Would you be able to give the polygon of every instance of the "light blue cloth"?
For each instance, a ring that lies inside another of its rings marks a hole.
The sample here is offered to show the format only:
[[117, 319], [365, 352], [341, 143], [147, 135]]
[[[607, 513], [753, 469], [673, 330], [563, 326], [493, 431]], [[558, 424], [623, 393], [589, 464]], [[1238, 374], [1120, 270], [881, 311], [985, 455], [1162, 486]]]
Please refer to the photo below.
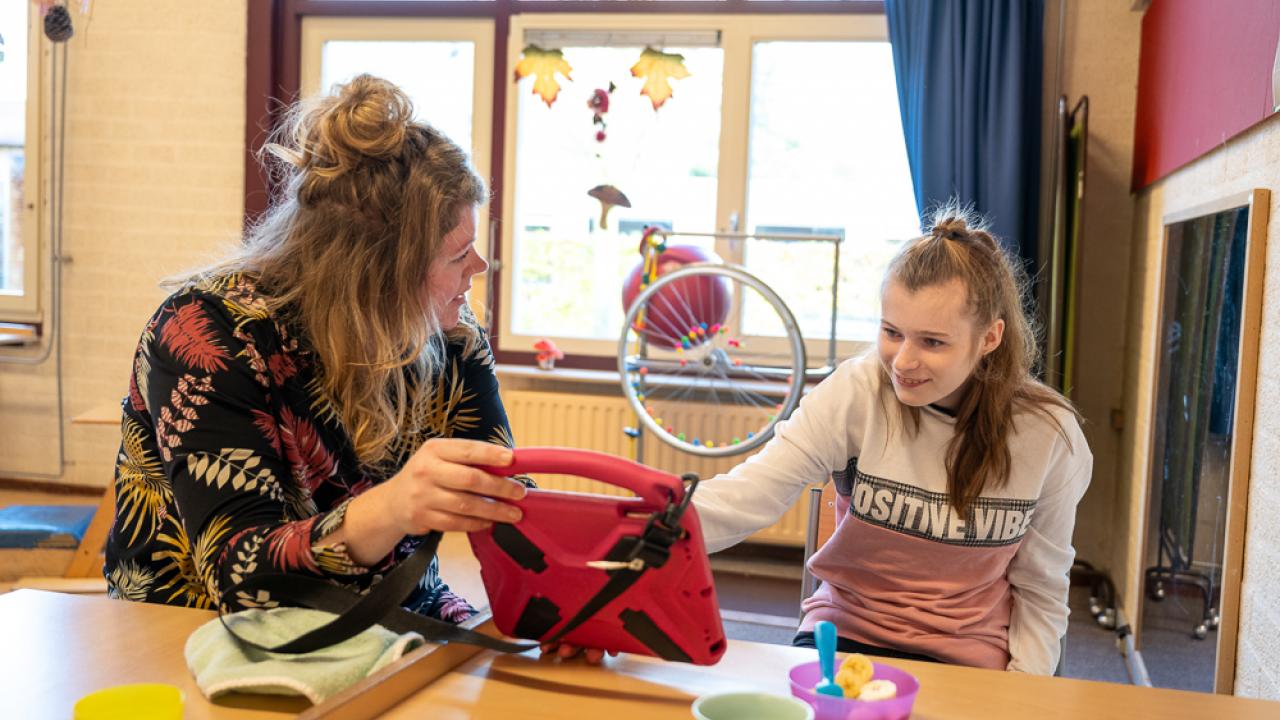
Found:
[[[376, 625], [341, 643], [309, 653], [295, 655], [265, 652], [243, 646], [230, 635], [216, 617], [195, 630], [188, 639], [184, 651], [187, 664], [202, 692], [210, 699], [232, 692], [303, 696], [317, 704], [373, 673], [425, 642], [421, 635], [412, 632], [400, 635]], [[246, 639], [265, 646], [275, 646], [291, 640], [330, 621], [337, 616], [326, 612], [302, 608], [276, 608], [268, 610], [250, 609], [226, 616], [227, 623]]]

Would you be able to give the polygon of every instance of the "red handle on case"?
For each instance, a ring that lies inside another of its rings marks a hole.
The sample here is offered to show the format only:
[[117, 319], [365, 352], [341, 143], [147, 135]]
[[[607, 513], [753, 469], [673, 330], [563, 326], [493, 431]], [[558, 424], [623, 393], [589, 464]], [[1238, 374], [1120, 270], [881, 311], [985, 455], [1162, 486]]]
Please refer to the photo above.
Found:
[[684, 484], [677, 476], [616, 456], [592, 451], [553, 447], [526, 447], [513, 450], [514, 458], [511, 464], [505, 467], [481, 466], [482, 470], [496, 475], [507, 476], [525, 473], [556, 473], [570, 474], [603, 482], [630, 490], [654, 506], [661, 507], [671, 500], [679, 501], [684, 495]]

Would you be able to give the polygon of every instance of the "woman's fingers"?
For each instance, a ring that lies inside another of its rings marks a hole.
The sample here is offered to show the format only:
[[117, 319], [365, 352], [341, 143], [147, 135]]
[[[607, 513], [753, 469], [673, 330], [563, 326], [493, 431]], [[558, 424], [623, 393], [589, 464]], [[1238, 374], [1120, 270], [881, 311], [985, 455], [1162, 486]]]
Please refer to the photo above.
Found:
[[508, 523], [518, 522], [522, 517], [520, 508], [472, 493], [452, 491], [442, 488], [437, 491], [436, 512], [491, 522]]
[[512, 479], [489, 474], [475, 468], [453, 465], [440, 468], [437, 472], [437, 484], [448, 489], [503, 499], [518, 500], [524, 497], [526, 488], [523, 483]]
[[501, 467], [510, 465], [514, 457], [511, 449], [503, 446], [479, 441], [450, 438], [436, 438], [423, 443], [423, 451], [429, 452], [440, 459], [449, 462], [463, 465]]
[[[563, 660], [569, 660], [581, 654], [587, 663], [593, 665], [598, 665], [602, 663], [605, 654], [604, 650], [596, 648], [586, 648], [564, 643], [542, 643], [539, 650], [545, 655], [551, 655]], [[609, 651], [609, 656], [616, 656], [618, 651]]]

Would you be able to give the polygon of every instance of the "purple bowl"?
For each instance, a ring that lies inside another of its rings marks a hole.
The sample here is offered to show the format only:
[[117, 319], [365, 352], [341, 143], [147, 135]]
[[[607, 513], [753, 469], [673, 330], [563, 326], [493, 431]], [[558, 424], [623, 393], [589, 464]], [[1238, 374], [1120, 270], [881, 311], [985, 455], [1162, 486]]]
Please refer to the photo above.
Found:
[[814, 688], [822, 677], [819, 662], [814, 661], [794, 666], [789, 675], [792, 694], [810, 704], [815, 709], [815, 720], [904, 720], [910, 716], [919, 687], [919, 683], [914, 676], [898, 668], [873, 662], [873, 679], [888, 679], [897, 686], [898, 694], [892, 699], [868, 702], [815, 694]]

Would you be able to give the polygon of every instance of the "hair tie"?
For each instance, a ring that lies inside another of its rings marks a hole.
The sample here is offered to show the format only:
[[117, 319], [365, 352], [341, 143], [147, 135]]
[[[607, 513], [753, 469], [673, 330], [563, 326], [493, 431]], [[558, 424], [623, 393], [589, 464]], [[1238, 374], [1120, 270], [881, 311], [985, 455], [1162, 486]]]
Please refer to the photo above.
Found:
[[937, 239], [946, 239], [958, 242], [969, 238], [968, 235], [957, 230], [949, 229], [939, 225], [934, 227], [931, 231], [931, 235]]

